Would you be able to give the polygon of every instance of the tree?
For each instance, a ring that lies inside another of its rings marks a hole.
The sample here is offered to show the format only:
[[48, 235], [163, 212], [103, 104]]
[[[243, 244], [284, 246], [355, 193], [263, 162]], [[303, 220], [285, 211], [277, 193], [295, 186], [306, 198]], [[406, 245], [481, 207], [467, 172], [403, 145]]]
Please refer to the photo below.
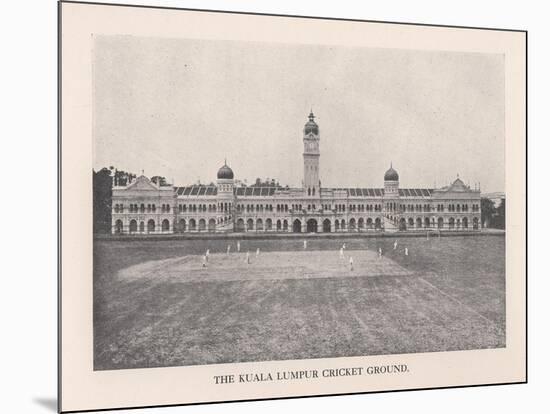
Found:
[[[130, 182], [136, 178], [135, 174], [125, 172], [125, 171], [114, 169], [114, 174], [113, 179], [115, 187], [116, 186], [127, 186]], [[111, 167], [112, 171], [113, 167]]]
[[250, 186], [253, 187], [271, 187], [280, 188], [280, 185], [278, 181], [274, 179], [266, 178], [263, 182], [261, 178], [256, 178], [255, 183]]
[[494, 217], [494, 227], [501, 229], [505, 229], [506, 216], [506, 212], [505, 199], [502, 199], [500, 205], [497, 207], [495, 216]]
[[161, 176], [153, 176], [151, 179], [151, 181], [160, 186], [165, 186], [167, 185], [166, 178]]
[[113, 176], [111, 178], [111, 170], [107, 168], [103, 168], [97, 172], [93, 171], [93, 233], [110, 233], [111, 229], [112, 193]]
[[137, 177], [135, 174], [119, 170], [112, 166], [108, 168], [103, 168], [97, 172], [92, 169], [93, 175], [93, 233], [111, 233], [112, 219], [112, 190], [113, 186], [126, 186]]
[[493, 201], [488, 198], [482, 197], [481, 200], [481, 220], [484, 227], [492, 227], [493, 216], [495, 215], [496, 210]]

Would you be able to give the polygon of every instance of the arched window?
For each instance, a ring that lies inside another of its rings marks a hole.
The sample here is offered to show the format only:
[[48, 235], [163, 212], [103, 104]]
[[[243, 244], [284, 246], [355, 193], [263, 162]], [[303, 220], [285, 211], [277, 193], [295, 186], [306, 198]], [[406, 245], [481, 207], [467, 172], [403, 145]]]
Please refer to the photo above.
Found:
[[162, 231], [164, 232], [168, 232], [170, 229], [170, 225], [169, 220], [165, 219], [162, 222]]
[[118, 219], [115, 223], [115, 234], [122, 234], [123, 230], [123, 225], [122, 220]]
[[212, 218], [211, 218], [208, 223], [208, 231], [211, 232], [215, 232], [216, 230], [216, 221]]
[[372, 229], [373, 225], [373, 223], [372, 218], [368, 218], [366, 222], [367, 226], [367, 229]]
[[137, 231], [137, 222], [136, 220], [132, 220], [130, 221], [130, 225], [129, 227], [130, 233], [136, 233]]
[[140, 233], [144, 233], [145, 229], [145, 225], [143, 221], [141, 221], [139, 227], [139, 229]]
[[193, 218], [192, 217], [189, 221], [189, 231], [196, 231], [196, 220]]
[[151, 233], [155, 232], [155, 221], [153, 219], [149, 219], [147, 223], [147, 233]]
[[236, 226], [236, 231], [239, 232], [244, 232], [245, 230], [244, 220], [241, 218], [240, 217], [237, 221]]
[[285, 220], [283, 220], [283, 231], [288, 231], [288, 222], [285, 218]]
[[272, 221], [269, 217], [266, 221], [266, 231], [271, 231], [272, 229]]
[[205, 219], [201, 218], [199, 221], [198, 228], [199, 232], [201, 231], [205, 231], [206, 229], [206, 223]]

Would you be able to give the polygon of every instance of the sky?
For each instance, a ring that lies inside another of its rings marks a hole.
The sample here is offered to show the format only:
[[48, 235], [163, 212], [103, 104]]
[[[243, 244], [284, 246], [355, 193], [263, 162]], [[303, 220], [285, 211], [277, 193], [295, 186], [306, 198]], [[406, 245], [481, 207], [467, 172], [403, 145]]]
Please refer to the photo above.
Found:
[[93, 55], [93, 110], [94, 168], [112, 167], [149, 176], [161, 175], [178, 185], [213, 182], [225, 158], [238, 179], [251, 183], [257, 178], [276, 178], [282, 185], [301, 186], [303, 171], [303, 127], [312, 108], [320, 129], [320, 177], [323, 187], [383, 187], [383, 174], [391, 164], [400, 173], [400, 187], [440, 187], [448, 184], [458, 176], [473, 187], [480, 181], [482, 192], [504, 191], [504, 55], [490, 54], [345, 47], [184, 39], [144, 38], [129, 36], [95, 36]]

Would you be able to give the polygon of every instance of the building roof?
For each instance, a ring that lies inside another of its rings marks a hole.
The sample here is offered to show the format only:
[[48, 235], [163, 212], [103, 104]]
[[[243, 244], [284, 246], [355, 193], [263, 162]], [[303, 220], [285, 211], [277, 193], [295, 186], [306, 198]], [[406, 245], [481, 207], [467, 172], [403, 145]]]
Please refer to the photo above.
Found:
[[[288, 189], [282, 187], [264, 186], [249, 186], [247, 187], [235, 187], [234, 192], [237, 197], [266, 197], [273, 196], [281, 191], [292, 190], [297, 190], [301, 192], [302, 188]], [[217, 187], [213, 185], [196, 184], [196, 185], [181, 187], [175, 187], [176, 195], [182, 197], [217, 196]], [[348, 197], [370, 197], [375, 198], [384, 196], [384, 188], [323, 188], [322, 191], [332, 191], [345, 192]], [[420, 188], [412, 189], [402, 188], [398, 190], [400, 197], [425, 198], [431, 197], [434, 189]]]
[[224, 164], [218, 171], [217, 174], [217, 178], [220, 179], [231, 179], [231, 181], [234, 177], [234, 174], [231, 168], [225, 163]]
[[473, 190], [463, 182], [460, 178], [456, 178], [454, 182], [447, 186], [445, 186], [438, 190], [438, 191], [451, 192], [474, 192], [478, 190]]
[[217, 196], [217, 187], [214, 185], [209, 185], [197, 184], [189, 186], [181, 187], [175, 187], [175, 191], [178, 197], [181, 196], [187, 197], [200, 196]]
[[384, 176], [384, 181], [399, 181], [399, 176], [396, 170], [394, 170], [391, 164], [390, 167], [385, 173]]

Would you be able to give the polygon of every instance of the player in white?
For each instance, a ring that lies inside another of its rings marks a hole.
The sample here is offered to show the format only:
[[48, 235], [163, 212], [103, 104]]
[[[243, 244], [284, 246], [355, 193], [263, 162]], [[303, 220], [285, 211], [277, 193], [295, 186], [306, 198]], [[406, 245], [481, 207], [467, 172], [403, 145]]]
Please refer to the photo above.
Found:
[[203, 255], [202, 260], [202, 267], [205, 268], [207, 267], [207, 259], [206, 255]]
[[240, 241], [237, 241], [237, 252], [240, 252]]
[[304, 240], [303, 244], [303, 248], [304, 250], [307, 249], [307, 240]]
[[397, 248], [397, 241], [398, 240], [394, 241], [393, 248], [393, 250], [396, 250]]
[[350, 270], [351, 271], [355, 270], [354, 269], [353, 264], [353, 257], [350, 256], [349, 262]]
[[407, 246], [405, 249], [405, 256], [408, 256], [409, 254]]
[[378, 249], [378, 257], [381, 258], [382, 256], [382, 249], [380, 246]]
[[340, 258], [343, 259], [344, 259], [344, 251], [342, 246], [340, 249]]
[[231, 245], [228, 245], [227, 248], [227, 254], [231, 253], [230, 252]]
[[249, 264], [250, 264], [250, 255], [248, 250], [246, 253], [246, 263]]
[[209, 249], [207, 249], [206, 252], [205, 257], [207, 262], [208, 262], [210, 251], [209, 253]]
[[256, 253], [256, 257], [258, 257], [260, 253], [260, 248], [257, 248]]

